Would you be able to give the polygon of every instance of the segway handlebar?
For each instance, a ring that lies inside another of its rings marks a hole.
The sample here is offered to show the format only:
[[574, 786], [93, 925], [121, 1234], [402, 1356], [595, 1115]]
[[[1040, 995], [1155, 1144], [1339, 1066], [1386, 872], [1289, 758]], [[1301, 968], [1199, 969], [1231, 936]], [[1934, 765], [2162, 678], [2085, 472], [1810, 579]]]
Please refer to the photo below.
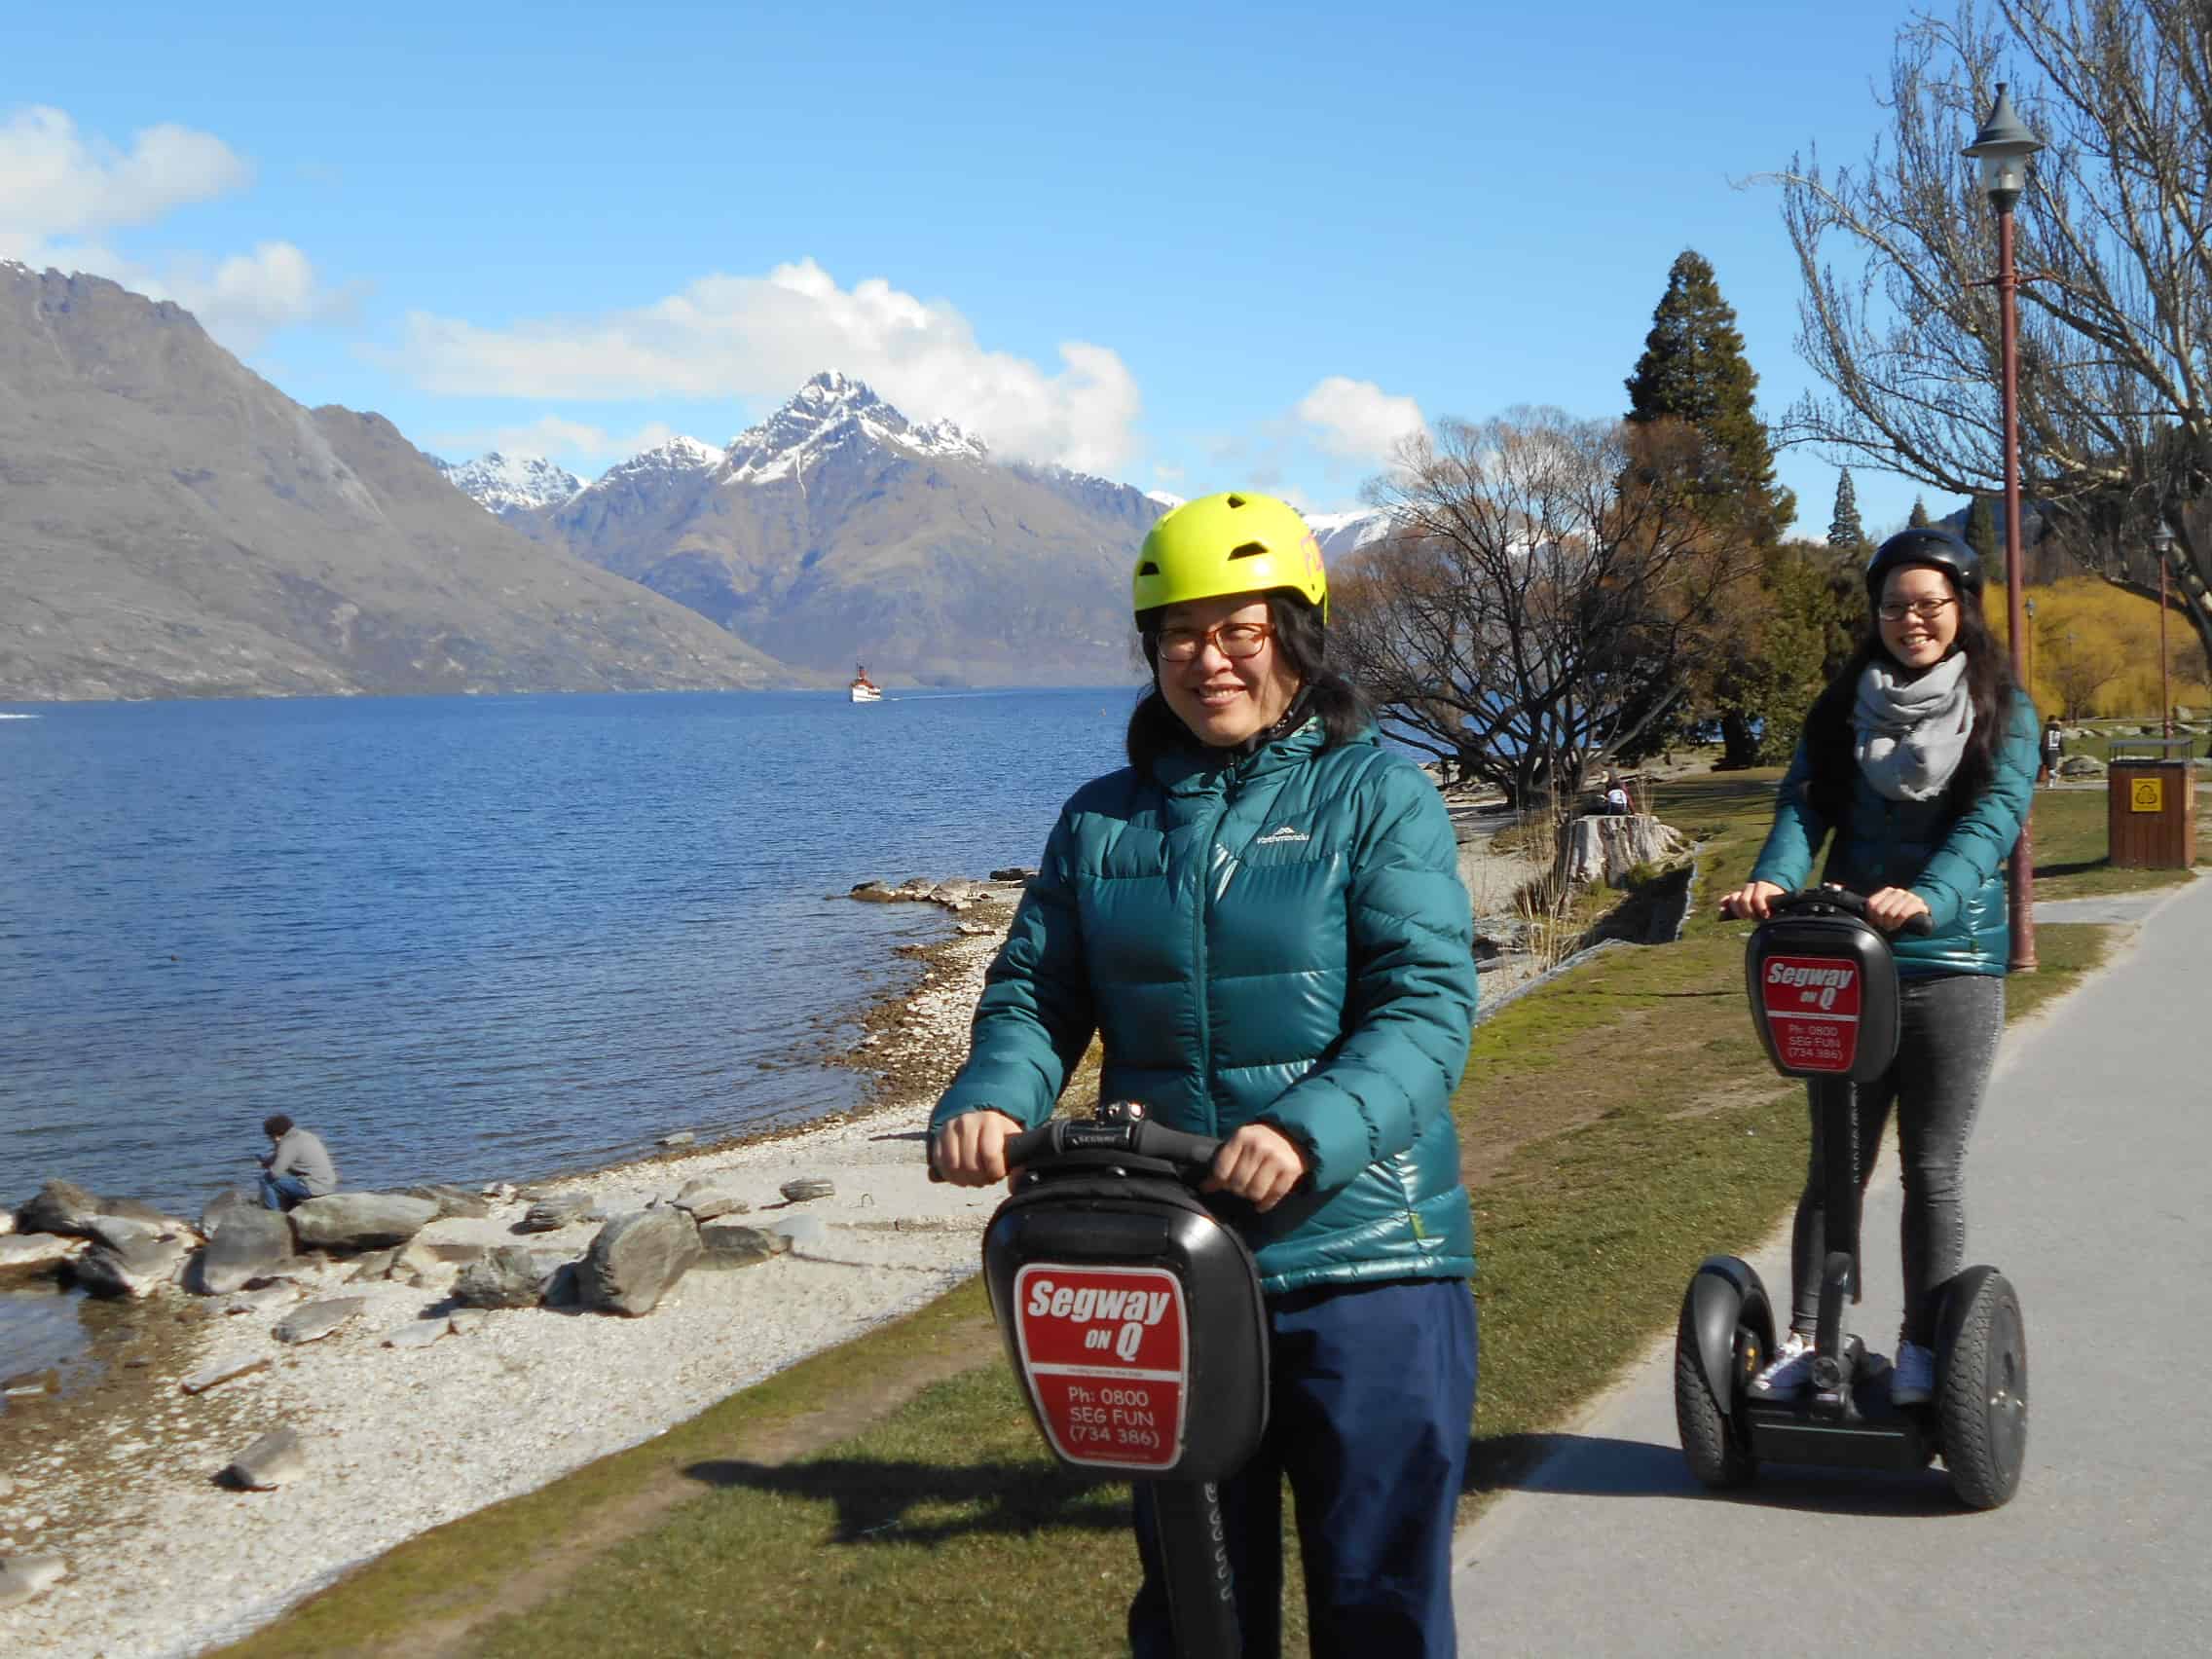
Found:
[[[1823, 885], [1778, 896], [1768, 901], [1770, 914], [1777, 915], [1840, 911], [1874, 925], [1866, 912], [1867, 902], [1864, 896], [1838, 886]], [[1933, 918], [1925, 910], [1907, 919], [1897, 932], [1924, 937], [1933, 934]]]
[[[1143, 1117], [1143, 1106], [1133, 1103], [1106, 1103], [1089, 1119], [1055, 1119], [1009, 1137], [1003, 1147], [1004, 1161], [1010, 1170], [1048, 1163], [1070, 1154], [1119, 1153], [1169, 1162], [1197, 1172], [1209, 1168], [1222, 1144], [1221, 1139], [1173, 1129]], [[936, 1161], [936, 1143], [933, 1137], [928, 1148], [930, 1180], [943, 1181]]]

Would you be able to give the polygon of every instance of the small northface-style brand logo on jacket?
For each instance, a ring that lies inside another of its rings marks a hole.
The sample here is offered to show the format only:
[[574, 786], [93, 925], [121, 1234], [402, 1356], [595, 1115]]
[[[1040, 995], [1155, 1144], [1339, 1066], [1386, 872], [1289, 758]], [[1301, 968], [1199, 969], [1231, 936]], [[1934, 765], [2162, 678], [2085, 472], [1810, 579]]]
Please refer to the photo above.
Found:
[[1308, 832], [1289, 826], [1281, 826], [1257, 838], [1254, 844], [1260, 846], [1308, 842], [1311, 838]]

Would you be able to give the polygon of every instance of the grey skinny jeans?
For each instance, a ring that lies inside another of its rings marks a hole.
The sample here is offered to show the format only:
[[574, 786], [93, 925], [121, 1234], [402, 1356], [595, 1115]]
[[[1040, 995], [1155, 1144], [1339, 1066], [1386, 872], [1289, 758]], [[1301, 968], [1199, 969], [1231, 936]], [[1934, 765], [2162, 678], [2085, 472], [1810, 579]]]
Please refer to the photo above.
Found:
[[[1862, 1192], [1870, 1176], [1893, 1102], [1897, 1104], [1904, 1193], [1900, 1232], [1904, 1299], [1903, 1338], [1924, 1346], [1934, 1346], [1935, 1292], [1964, 1267], [1963, 1160], [2004, 1026], [2004, 977], [1951, 974], [1902, 980], [1898, 1058], [1879, 1081], [1862, 1086], [1858, 1095]], [[1799, 1202], [1792, 1234], [1793, 1328], [1810, 1336], [1817, 1322], [1825, 1251], [1825, 1196], [1820, 1175], [1824, 1139], [1818, 1114], [1813, 1115], [1809, 1179]], [[1864, 1273], [1865, 1239], [1862, 1235], [1862, 1279]]]

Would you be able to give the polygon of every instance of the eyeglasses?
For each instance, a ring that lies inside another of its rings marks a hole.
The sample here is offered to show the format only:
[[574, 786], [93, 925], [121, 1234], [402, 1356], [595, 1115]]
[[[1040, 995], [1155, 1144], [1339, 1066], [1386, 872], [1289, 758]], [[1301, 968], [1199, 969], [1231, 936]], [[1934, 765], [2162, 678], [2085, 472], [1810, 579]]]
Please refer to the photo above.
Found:
[[1877, 614], [1884, 621], [1901, 621], [1908, 613], [1923, 621], [1933, 621], [1957, 601], [1949, 597], [1926, 599], [1909, 604], [1899, 602], [1885, 602], [1878, 607]]
[[1158, 656], [1163, 661], [1186, 662], [1196, 659], [1209, 645], [1217, 646], [1224, 656], [1233, 660], [1248, 659], [1257, 655], [1275, 632], [1273, 625], [1262, 623], [1230, 622], [1205, 630], [1172, 626], [1161, 628], [1157, 636]]

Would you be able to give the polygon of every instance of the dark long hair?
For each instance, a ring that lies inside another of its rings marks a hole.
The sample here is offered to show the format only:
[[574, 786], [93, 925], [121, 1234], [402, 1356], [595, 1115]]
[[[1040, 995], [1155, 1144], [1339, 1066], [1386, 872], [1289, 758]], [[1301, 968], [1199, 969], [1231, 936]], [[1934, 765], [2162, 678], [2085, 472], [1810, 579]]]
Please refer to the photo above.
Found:
[[[1263, 596], [1268, 604], [1274, 645], [1303, 682], [1281, 721], [1250, 742], [1253, 747], [1317, 717], [1324, 724], [1324, 749], [1347, 742], [1367, 729], [1373, 717], [1356, 689], [1326, 661], [1327, 630], [1320, 611], [1292, 591], [1272, 589]], [[1141, 645], [1154, 681], [1131, 713], [1124, 745], [1129, 763], [1142, 771], [1163, 755], [1193, 748], [1197, 742], [1160, 691], [1158, 645], [1162, 607], [1137, 612]]]
[[[1973, 726], [1942, 798], [1946, 815], [1955, 817], [1972, 803], [1995, 779], [1996, 757], [2017, 690], [2007, 657], [1988, 626], [1978, 594], [1964, 593], [1948, 571], [1941, 572], [1958, 606], [1959, 627], [1953, 649], [1966, 655], [1965, 683], [1973, 713]], [[1879, 601], [1869, 607], [1866, 632], [1850, 658], [1818, 698], [1807, 716], [1804, 730], [1809, 774], [1806, 796], [1814, 809], [1828, 825], [1840, 824], [1848, 810], [1856, 771], [1854, 715], [1861, 677], [1869, 665], [1888, 656], [1874, 612]]]

